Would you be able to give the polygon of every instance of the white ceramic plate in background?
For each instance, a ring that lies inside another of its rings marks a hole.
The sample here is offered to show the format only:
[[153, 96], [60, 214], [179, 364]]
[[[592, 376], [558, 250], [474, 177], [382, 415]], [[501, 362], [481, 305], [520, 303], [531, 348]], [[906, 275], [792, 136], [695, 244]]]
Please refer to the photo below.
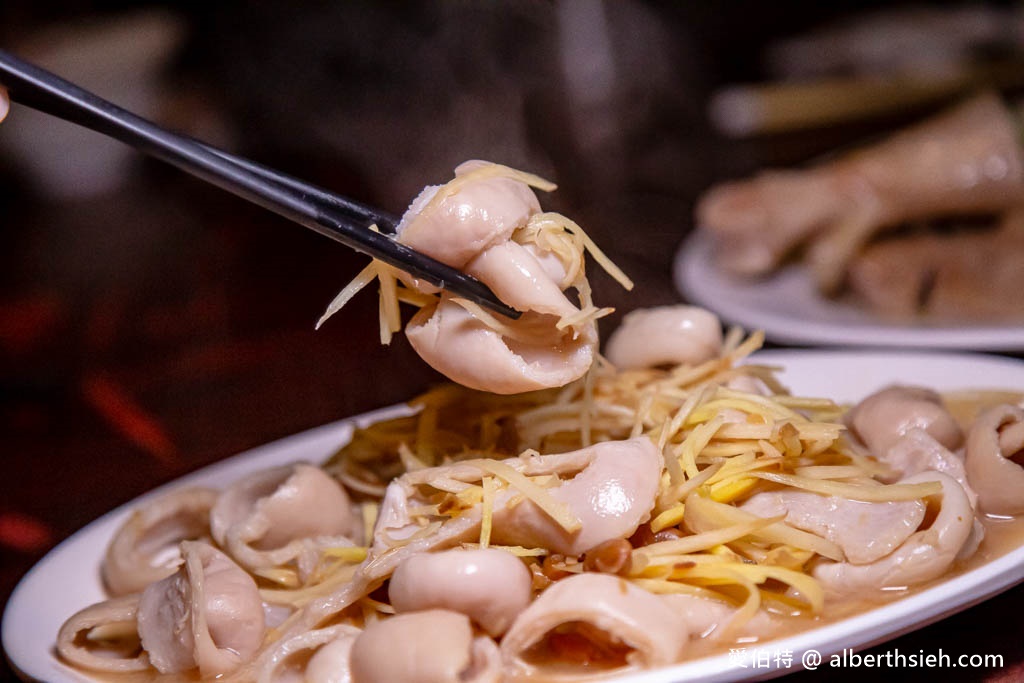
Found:
[[780, 343], [814, 345], [1003, 351], [1024, 350], [1024, 325], [976, 325], [941, 326], [888, 321], [853, 305], [828, 299], [820, 294], [808, 270], [799, 264], [788, 266], [767, 277], [754, 280], [734, 277], [720, 269], [714, 262], [710, 237], [697, 229], [682, 244], [676, 255], [673, 272], [676, 287], [687, 300], [712, 310], [728, 322], [739, 325], [749, 330], [764, 330], [769, 340]]
[[[52, 647], [60, 625], [73, 612], [103, 598], [98, 568], [110, 536], [139, 502], [181, 485], [203, 485], [221, 487], [253, 470], [300, 460], [322, 461], [350, 436], [352, 424], [365, 424], [397, 413], [403, 409], [389, 409], [305, 432], [261, 447], [199, 471], [112, 512], [82, 529], [47, 555], [19, 584], [6, 607], [2, 629], [3, 645], [13, 665], [27, 677], [57, 683], [76, 683], [92, 679], [58, 662]], [[743, 668], [726, 654], [610, 680], [618, 683], [666, 683], [685, 680], [728, 681], [783, 674], [798, 670], [802, 655], [813, 650], [825, 658], [846, 648], [859, 649], [879, 643], [953, 614], [1024, 581], [1024, 548], [1020, 548], [983, 566], [915, 594], [851, 618], [769, 643], [766, 647], [775, 652], [792, 652], [793, 666], [779, 669]], [[981, 355], [903, 351], [768, 351], [755, 354], [754, 361], [784, 367], [781, 378], [796, 394], [830, 397], [839, 402], [852, 402], [891, 382], [916, 383], [942, 390], [971, 389], [1010, 389], [1024, 391], [1024, 362]]]

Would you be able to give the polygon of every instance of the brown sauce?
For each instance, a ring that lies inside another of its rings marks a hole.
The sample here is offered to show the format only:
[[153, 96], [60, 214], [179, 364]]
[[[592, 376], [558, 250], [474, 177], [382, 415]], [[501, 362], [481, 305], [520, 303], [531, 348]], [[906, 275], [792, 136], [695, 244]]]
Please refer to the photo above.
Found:
[[[985, 530], [985, 537], [978, 549], [971, 557], [960, 563], [940, 578], [907, 589], [879, 594], [875, 600], [849, 600], [828, 604], [824, 615], [816, 617], [786, 617], [777, 619], [778, 627], [770, 638], [732, 642], [694, 641], [688, 649], [687, 658], [682, 663], [703, 657], [727, 652], [730, 647], [755, 647], [760, 644], [839, 621], [894, 602], [902, 598], [941, 584], [945, 581], [980, 567], [1024, 545], [1024, 517], [1011, 519], [986, 517], [982, 519]], [[95, 680], [111, 683], [197, 683], [201, 680], [195, 672], [171, 675], [162, 675], [154, 671], [122, 674], [92, 674]], [[559, 670], [564, 673], [581, 671], [552, 661], [552, 670], [546, 673], [556, 677]], [[535, 681], [543, 680], [544, 676], [539, 677], [534, 676], [528, 680]], [[603, 666], [597, 666], [596, 670], [604, 670]], [[534, 659], [535, 664], [541, 663]]]
[[[776, 620], [777, 627], [770, 637], [760, 639], [744, 638], [742, 642], [734, 641], [718, 642], [711, 640], [693, 641], [688, 648], [686, 657], [680, 664], [696, 660], [703, 657], [723, 654], [736, 647], [755, 648], [769, 642], [843, 620], [895, 602], [900, 599], [939, 585], [946, 581], [978, 568], [1023, 546], [1024, 542], [1024, 517], [1012, 519], [987, 517], [982, 519], [985, 530], [985, 537], [978, 549], [971, 557], [958, 564], [940, 578], [902, 590], [881, 592], [872, 599], [853, 599], [826, 604], [826, 614], [814, 617], [781, 617]], [[548, 662], [533, 658], [532, 664], [551, 668], [545, 674], [522, 679], [534, 683], [557, 679], [559, 675], [586, 672], [587, 669], [575, 668], [555, 660]]]
[[1024, 542], [1024, 517], [1010, 518], [982, 517], [981, 521], [985, 529], [985, 536], [977, 551], [970, 557], [955, 565], [941, 577], [906, 589], [882, 592], [870, 598], [827, 603], [825, 614], [815, 617], [790, 617], [779, 620], [780, 626], [772, 636], [760, 641], [737, 643], [699, 643], [700, 657], [727, 652], [730, 647], [744, 646], [753, 647], [759, 644], [837, 622], [895, 602], [902, 598], [921, 592], [978, 568], [1023, 546]]

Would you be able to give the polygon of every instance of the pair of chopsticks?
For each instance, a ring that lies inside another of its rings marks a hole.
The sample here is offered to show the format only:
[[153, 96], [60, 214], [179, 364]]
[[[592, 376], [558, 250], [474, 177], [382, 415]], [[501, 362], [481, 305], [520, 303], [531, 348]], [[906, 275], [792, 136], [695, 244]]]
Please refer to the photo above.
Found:
[[[0, 49], [0, 84], [6, 87], [12, 100], [32, 108], [109, 136], [297, 223], [402, 270], [417, 278], [511, 318], [518, 318], [520, 313], [499, 300], [483, 283], [441, 262], [401, 244], [387, 235], [394, 231], [398, 221], [390, 214], [308, 184], [292, 177], [162, 128], [95, 95], [39, 67]], [[381, 232], [369, 229], [375, 224]]]

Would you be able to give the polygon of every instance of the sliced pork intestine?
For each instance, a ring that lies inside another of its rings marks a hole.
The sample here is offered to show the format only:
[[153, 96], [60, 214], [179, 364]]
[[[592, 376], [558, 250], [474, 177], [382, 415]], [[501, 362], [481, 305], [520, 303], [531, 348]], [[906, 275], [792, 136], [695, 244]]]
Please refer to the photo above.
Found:
[[444, 522], [440, 522], [428, 533], [416, 533], [423, 531], [423, 527], [413, 521], [408, 511], [409, 505], [416, 497], [415, 488], [400, 478], [389, 483], [382, 501], [373, 539], [366, 559], [357, 569], [351, 580], [326, 596], [315, 599], [302, 608], [283, 633], [283, 637], [290, 637], [319, 626], [382, 584], [403, 561], [418, 554], [450, 548], [478, 537], [481, 523], [481, 507], [476, 506]]
[[638, 369], [667, 364], [698, 364], [716, 357], [721, 353], [723, 340], [721, 324], [717, 316], [706, 309], [693, 306], [675, 305], [636, 310], [629, 313], [624, 317], [622, 323], [611, 335], [605, 348], [605, 355], [619, 369]]
[[[482, 177], [467, 181], [450, 194], [444, 186], [428, 186], [414, 200], [397, 227], [397, 240], [408, 246], [456, 268], [461, 268], [486, 249], [509, 240], [516, 229], [525, 226], [532, 215], [540, 212], [540, 205], [535, 195], [528, 185], [516, 179], [504, 177]], [[455, 170], [456, 180], [490, 165], [486, 162], [473, 160], [462, 163]], [[445, 192], [443, 196], [437, 197], [437, 192]]]
[[304, 682], [309, 683], [351, 683], [352, 679], [350, 662], [351, 658], [351, 651], [359, 632], [355, 632], [339, 636], [318, 649], [309, 660], [305, 669]]
[[[607, 541], [629, 537], [649, 517], [661, 475], [663, 460], [660, 452], [648, 437], [638, 437], [626, 440], [602, 442], [567, 453], [509, 458], [499, 462], [527, 476], [551, 475], [572, 476], [545, 490], [555, 503], [564, 505], [569, 514], [579, 522], [577, 530], [569, 531], [531, 500], [526, 499], [514, 488], [505, 489], [495, 496], [490, 539], [497, 544], [543, 547], [568, 556], [577, 556]], [[406, 493], [411, 493], [415, 486], [443, 478], [450, 481], [480, 481], [488, 472], [471, 461], [409, 472], [399, 480]], [[397, 504], [387, 505], [387, 496], [375, 535], [400, 527], [415, 529], [416, 525], [394, 512], [383, 513], [384, 508], [400, 509]], [[479, 519], [479, 504], [460, 515]]]
[[[146, 652], [138, 650], [137, 619], [139, 595], [133, 594], [115, 598], [86, 607], [68, 618], [61, 627], [57, 639], [57, 651], [61, 658], [75, 666], [92, 671], [121, 673], [150, 670], [150, 659]], [[93, 649], [88, 638], [80, 638], [81, 634], [88, 634], [96, 628], [106, 628], [109, 634], [101, 642], [114, 646]], [[111, 638], [109, 632], [112, 627], [121, 632], [123, 638]], [[118, 647], [122, 641], [124, 646]], [[124, 650], [123, 654], [116, 650]]]
[[925, 516], [926, 506], [922, 501], [864, 502], [836, 496], [827, 496], [805, 491], [787, 489], [757, 493], [738, 507], [761, 517], [784, 516], [786, 523], [798, 529], [813, 533], [837, 544], [848, 562], [859, 565], [874, 562], [891, 553], [917, 531]]
[[876, 392], [862, 400], [848, 414], [846, 420], [852, 431], [875, 457], [891, 469], [891, 473], [878, 477], [889, 484], [898, 479], [929, 471], [938, 471], [950, 475], [960, 483], [970, 500], [972, 508], [976, 508], [977, 496], [968, 480], [962, 450], [964, 435], [957, 421], [945, 407], [938, 393], [922, 387], [895, 385]]
[[209, 514], [219, 493], [212, 489], [194, 487], [175, 491], [135, 510], [115, 534], [108, 547], [101, 566], [101, 572], [105, 585], [112, 597], [139, 592], [151, 583], [174, 573], [181, 560], [177, 545], [184, 540], [195, 540], [209, 535]]
[[[490, 540], [497, 544], [542, 546], [567, 555], [578, 555], [608, 540], [629, 537], [649, 517], [663, 466], [661, 454], [647, 436], [623, 441], [603, 442], [569, 453], [511, 458], [497, 461], [527, 476], [552, 475], [576, 475], [547, 491], [557, 502], [565, 503], [582, 526], [571, 533], [514, 489], [502, 491], [494, 499]], [[483, 514], [479, 503], [459, 512], [456, 516], [435, 520], [433, 529], [414, 518], [409, 509], [430, 503], [417, 491], [419, 486], [433, 483], [456, 489], [481, 480], [488, 473], [470, 460], [454, 464], [412, 471], [390, 482], [382, 501], [368, 555], [352, 580], [333, 593], [306, 605], [284, 635], [288, 636], [319, 625], [383, 583], [402, 562], [420, 553], [444, 550], [479, 538]]]
[[466, 266], [465, 271], [488, 285], [502, 301], [519, 310], [559, 317], [569, 317], [579, 312], [579, 308], [570, 301], [563, 291], [561, 280], [564, 276], [564, 269], [559, 270], [560, 261], [546, 257], [551, 255], [539, 251], [535, 244], [523, 245], [513, 241], [506, 241], [482, 252]]
[[184, 564], [176, 573], [147, 587], [139, 599], [137, 620], [139, 636], [153, 666], [162, 673], [178, 673], [197, 668], [203, 677], [216, 676], [231, 672], [252, 659], [262, 643], [265, 630], [264, 608], [254, 579], [221, 551], [205, 543], [182, 542]]
[[[658, 594], [658, 596], [687, 624], [691, 641], [704, 640], [712, 642], [722, 640], [718, 637], [724, 634], [738, 611], [737, 607], [720, 600], [682, 593]], [[763, 640], [772, 637], [780, 626], [778, 618], [764, 610], [760, 610], [731, 633], [741, 639], [752, 639]], [[688, 653], [688, 658], [692, 657], [695, 653]]]
[[256, 677], [256, 683], [275, 683], [296, 678], [296, 672], [288, 670], [293, 659], [300, 660], [296, 655], [313, 652], [303, 668], [301, 680], [311, 683], [350, 683], [351, 675], [348, 659], [352, 644], [357, 636], [361, 633], [361, 629], [347, 624], [338, 624], [327, 628], [310, 630], [295, 636], [279, 640], [266, 655], [261, 656]]
[[1002, 404], [985, 410], [975, 420], [969, 432], [966, 449], [966, 469], [968, 478], [978, 493], [982, 511], [990, 514], [1001, 515], [1024, 515], [1024, 468], [1012, 458], [1024, 451], [1024, 411], [1018, 406]]
[[947, 449], [957, 449], [963, 444], [963, 434], [955, 419], [944, 406], [940, 397], [936, 392], [922, 387], [895, 385], [876, 392], [863, 399], [848, 413], [846, 421], [853, 432], [876, 457], [884, 459], [886, 453], [910, 429], [923, 429]]
[[[478, 174], [492, 164], [468, 162], [457, 169], [454, 184], [465, 181], [453, 191], [446, 186], [427, 188], [408, 210], [399, 225], [398, 240], [449, 265], [465, 270], [491, 288], [499, 299], [524, 313], [519, 320], [501, 319], [497, 323], [442, 293], [438, 301], [423, 307], [405, 328], [413, 349], [432, 367], [456, 382], [469, 387], [501, 394], [520, 393], [537, 389], [562, 386], [584, 375], [596, 356], [597, 335], [592, 316], [585, 316], [563, 291], [570, 286], [589, 291], [582, 270], [569, 274], [570, 265], [535, 241], [523, 245], [513, 239], [516, 231], [527, 227], [532, 217], [539, 215], [539, 202], [528, 185], [515, 178]], [[437, 291], [402, 275], [407, 284], [422, 291]]]
[[[390, 575], [401, 562], [415, 554], [447, 548], [465, 541], [478, 532], [482, 517], [480, 505], [460, 512], [457, 516], [436, 523], [436, 528], [425, 533], [423, 525], [413, 518], [409, 510], [411, 504], [423, 503], [416, 488], [406, 475], [389, 483], [381, 504], [368, 557], [363, 566], [366, 574], [373, 579], [380, 579]], [[418, 471], [424, 478], [430, 478], [430, 472], [443, 471], [445, 476], [450, 467], [441, 467]]]
[[300, 569], [309, 570], [323, 547], [355, 545], [351, 535], [359, 532], [352, 504], [343, 487], [318, 467], [300, 463], [259, 471], [240, 480], [220, 494], [210, 514], [210, 524], [213, 537], [233, 558], [248, 569], [255, 569], [279, 566], [295, 560], [299, 561]]
[[445, 293], [436, 305], [424, 307], [406, 326], [406, 335], [414, 349], [428, 364], [457, 383], [473, 388], [503, 394], [519, 393], [545, 388], [562, 386], [583, 376], [596, 357], [597, 331], [593, 319], [572, 321], [582, 311], [562, 292], [560, 262], [532, 245], [522, 245], [513, 241], [506, 241], [488, 248], [473, 258], [466, 267], [466, 271], [488, 285], [500, 299], [524, 313], [519, 320], [501, 319], [498, 327], [479, 317]]
[[498, 649], [493, 640], [485, 636], [474, 636], [469, 619], [466, 615], [451, 611], [435, 609], [398, 615], [371, 623], [355, 640], [351, 649], [350, 660], [353, 683], [391, 683], [395, 681], [405, 681], [409, 683], [498, 683], [501, 679], [502, 669]]
[[[929, 471], [938, 471], [953, 477], [962, 487], [970, 502], [972, 509], [977, 509], [977, 495], [968, 478], [962, 451], [951, 451], [934, 438], [926, 430], [919, 428], [911, 428], [894, 445], [889, 448], [881, 459], [884, 463], [897, 472], [897, 477], [905, 477]], [[894, 482], [895, 477], [881, 477]]]
[[593, 322], [575, 329], [557, 330], [558, 318], [527, 312], [517, 321], [504, 321], [510, 334], [492, 327], [446, 295], [442, 295], [439, 303], [421, 309], [406, 326], [406, 335], [414, 349], [427, 363], [450, 379], [467, 387], [499, 394], [512, 394], [565, 385], [583, 376], [592, 364], [596, 352], [597, 334]]
[[579, 450], [564, 454], [539, 456], [531, 459], [523, 473], [538, 474], [565, 469], [578, 472], [574, 477], [549, 490], [552, 498], [566, 505], [581, 523], [579, 531], [569, 532], [555, 522], [532, 501], [526, 500], [514, 505], [508, 505], [511, 494], [496, 499], [492, 524], [492, 538], [494, 542], [531, 547], [543, 547], [568, 556], [577, 556], [607, 541], [629, 537], [650, 516], [660, 480], [663, 462], [662, 454], [648, 437], [638, 437], [630, 440], [601, 442]]
[[884, 589], [916, 585], [938, 577], [947, 571], [954, 561], [961, 557], [965, 545], [971, 542], [975, 524], [975, 517], [968, 498], [960, 484], [949, 475], [938, 472], [924, 472], [904, 479], [900, 483], [911, 484], [935, 481], [942, 485], [938, 512], [929, 527], [917, 531], [891, 553], [872, 563], [857, 565], [847, 562], [824, 562], [814, 568], [813, 574], [832, 596], [859, 596]]
[[[517, 619], [501, 641], [501, 649], [507, 670], [527, 675], [536, 668], [530, 660], [531, 649], [541, 643], [556, 629], [572, 629], [583, 638], [597, 636], [610, 642], [619, 643], [628, 648], [625, 666], [615, 668], [616, 673], [666, 665], [680, 660], [690, 635], [690, 628], [681, 615], [661, 598], [619, 577], [598, 573], [584, 573], [565, 578], [548, 587]], [[595, 675], [595, 670], [583, 667], [580, 675], [589, 679]]]
[[457, 549], [415, 554], [404, 561], [394, 570], [389, 583], [389, 599], [397, 613], [437, 608], [459, 612], [467, 615], [493, 638], [503, 634], [519, 613], [527, 607], [531, 599], [532, 576], [522, 561], [504, 549], [488, 548], [484, 549]]

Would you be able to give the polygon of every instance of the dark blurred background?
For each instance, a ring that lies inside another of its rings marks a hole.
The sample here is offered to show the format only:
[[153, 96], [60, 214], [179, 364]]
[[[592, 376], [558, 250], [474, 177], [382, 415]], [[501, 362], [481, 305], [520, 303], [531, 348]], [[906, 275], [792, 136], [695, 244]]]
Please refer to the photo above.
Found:
[[[496, 0], [492, 2], [252, 2], [166, 3], [4, 0], [0, 5], [0, 45], [145, 116], [323, 186], [399, 213], [425, 184], [442, 182], [466, 158], [488, 159], [537, 173], [560, 185], [542, 204], [576, 219], [638, 284], [628, 296], [604, 275], [595, 275], [595, 301], [624, 310], [680, 300], [671, 283], [671, 258], [690, 226], [694, 201], [710, 184], [772, 164], [794, 164], [879, 133], [938, 107], [955, 92], [826, 127], [739, 137], [723, 131], [708, 113], [712, 96], [728, 84], [884, 71], [1013, 52], [1022, 32], [1015, 5], [946, 3], [912, 6], [912, 11], [954, 15], [909, 66], [889, 62], [922, 41], [896, 33], [845, 63], [826, 32], [823, 47], [791, 42], [813, 30], [841, 30], [876, 12], [907, 12], [906, 6], [877, 2], [689, 2]], [[158, 484], [241, 450], [352, 414], [404, 400], [438, 380], [398, 335], [389, 349], [377, 344], [375, 296], [366, 291], [316, 333], [312, 326], [335, 293], [365, 265], [366, 258], [107, 140], [16, 106], [0, 128], [0, 500], [0, 604], [36, 559], [87, 522]], [[950, 632], [927, 629], [903, 648], [939, 642], [952, 649], [1022, 655], [1017, 620], [980, 651], [963, 645], [1001, 615], [982, 606], [959, 618]]]

